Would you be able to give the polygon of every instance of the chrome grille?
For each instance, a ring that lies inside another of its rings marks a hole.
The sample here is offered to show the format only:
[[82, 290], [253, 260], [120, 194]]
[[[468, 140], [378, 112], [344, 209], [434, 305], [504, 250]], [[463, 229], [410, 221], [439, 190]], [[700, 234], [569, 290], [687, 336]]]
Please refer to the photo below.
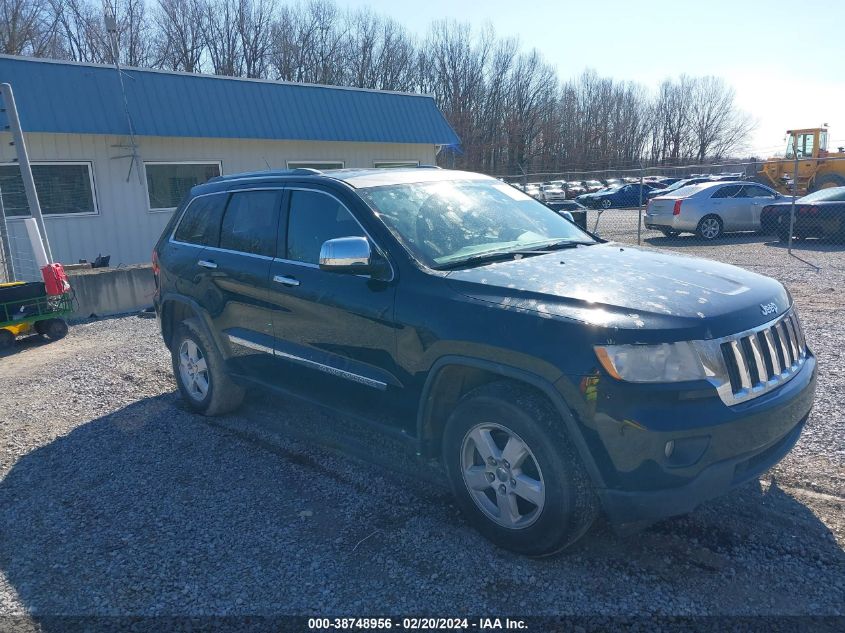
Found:
[[791, 310], [774, 321], [759, 328], [718, 341], [726, 370], [727, 380], [719, 389], [719, 395], [726, 404], [735, 404], [761, 395], [788, 381], [803, 365], [807, 357], [806, 340], [796, 313]]

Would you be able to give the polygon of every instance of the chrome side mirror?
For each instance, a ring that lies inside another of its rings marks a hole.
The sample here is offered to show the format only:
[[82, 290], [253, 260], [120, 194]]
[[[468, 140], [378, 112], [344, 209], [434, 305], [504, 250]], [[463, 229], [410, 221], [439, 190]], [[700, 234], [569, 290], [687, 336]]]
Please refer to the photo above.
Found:
[[344, 273], [361, 274], [369, 274], [372, 270], [373, 266], [371, 245], [365, 237], [343, 237], [327, 240], [321, 247], [319, 257], [319, 266], [321, 270]]

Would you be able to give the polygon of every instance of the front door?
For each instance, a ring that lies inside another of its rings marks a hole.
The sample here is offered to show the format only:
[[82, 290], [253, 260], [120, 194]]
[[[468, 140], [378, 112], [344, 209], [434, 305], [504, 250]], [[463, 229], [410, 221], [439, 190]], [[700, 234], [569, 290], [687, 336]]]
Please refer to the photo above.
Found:
[[400, 386], [394, 363], [396, 334], [393, 320], [395, 287], [392, 281], [375, 280], [367, 276], [321, 271], [318, 265], [320, 249], [325, 240], [341, 237], [369, 237], [347, 207], [337, 196], [323, 190], [288, 188], [286, 196], [287, 224], [280, 241], [278, 257], [271, 264], [271, 300], [274, 305], [275, 348], [277, 357], [297, 367], [330, 375], [349, 383], [356, 383], [381, 391]]
[[748, 230], [758, 230], [761, 228], [760, 221], [761, 212], [763, 207], [772, 203], [775, 198], [775, 193], [767, 188], [754, 184], [744, 186], [740, 196], [748, 203], [748, 213], [747, 217], [748, 223], [745, 228]]

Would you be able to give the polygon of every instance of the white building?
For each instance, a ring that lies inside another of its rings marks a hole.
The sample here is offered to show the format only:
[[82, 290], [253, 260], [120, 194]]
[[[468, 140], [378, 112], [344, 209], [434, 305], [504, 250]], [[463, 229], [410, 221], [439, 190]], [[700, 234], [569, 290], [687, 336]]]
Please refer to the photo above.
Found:
[[[68, 264], [110, 254], [112, 266], [149, 261], [151, 249], [175, 207], [191, 187], [216, 175], [271, 168], [385, 167], [434, 163], [439, 148], [459, 141], [430, 96], [126, 68], [123, 77], [127, 108], [124, 104], [118, 73], [114, 67], [0, 55], [0, 82], [12, 84], [54, 259]], [[37, 275], [29, 260], [22, 218], [30, 216], [4, 115], [0, 112], [0, 189], [18, 270]], [[134, 151], [129, 133], [130, 120], [134, 133]]]

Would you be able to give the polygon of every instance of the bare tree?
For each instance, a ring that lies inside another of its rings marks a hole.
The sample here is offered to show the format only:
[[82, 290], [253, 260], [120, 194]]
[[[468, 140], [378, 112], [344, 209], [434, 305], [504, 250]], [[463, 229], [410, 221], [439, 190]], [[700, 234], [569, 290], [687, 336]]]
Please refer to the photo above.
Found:
[[61, 43], [62, 56], [76, 61], [102, 63], [107, 61], [108, 46], [105, 32], [102, 22], [102, 13], [97, 11], [93, 4], [85, 0], [51, 0], [51, 7], [56, 22], [57, 36]]
[[[145, 0], [104, 0], [103, 5], [104, 11], [109, 11], [115, 16], [117, 28], [117, 53], [121, 62], [126, 65], [142, 67], [151, 65], [151, 40], [150, 23], [147, 18]], [[114, 54], [109, 38], [105, 37], [105, 51], [104, 58], [107, 63], [115, 63]]]
[[56, 26], [54, 16], [50, 4], [47, 0], [0, 0], [0, 51], [6, 54], [41, 56], [48, 55], [56, 52]]
[[247, 77], [264, 77], [267, 73], [272, 45], [272, 33], [274, 14], [274, 6], [271, 0], [240, 0], [237, 18], [237, 32], [240, 39], [240, 47], [243, 58], [243, 71]]
[[204, 6], [201, 0], [158, 0], [152, 19], [155, 33], [154, 45], [154, 66], [161, 68], [191, 72], [200, 72], [205, 43], [203, 32]]
[[202, 23], [204, 44], [210, 59], [212, 72], [217, 75], [238, 76], [243, 74], [243, 58], [240, 37], [237, 30], [240, 19], [240, 0], [205, 0]]
[[689, 130], [694, 144], [695, 158], [700, 163], [709, 158], [719, 159], [731, 153], [743, 149], [744, 140], [753, 128], [749, 115], [738, 110], [735, 105], [735, 92], [719, 78], [709, 76], [696, 79], [693, 83], [689, 108]]

